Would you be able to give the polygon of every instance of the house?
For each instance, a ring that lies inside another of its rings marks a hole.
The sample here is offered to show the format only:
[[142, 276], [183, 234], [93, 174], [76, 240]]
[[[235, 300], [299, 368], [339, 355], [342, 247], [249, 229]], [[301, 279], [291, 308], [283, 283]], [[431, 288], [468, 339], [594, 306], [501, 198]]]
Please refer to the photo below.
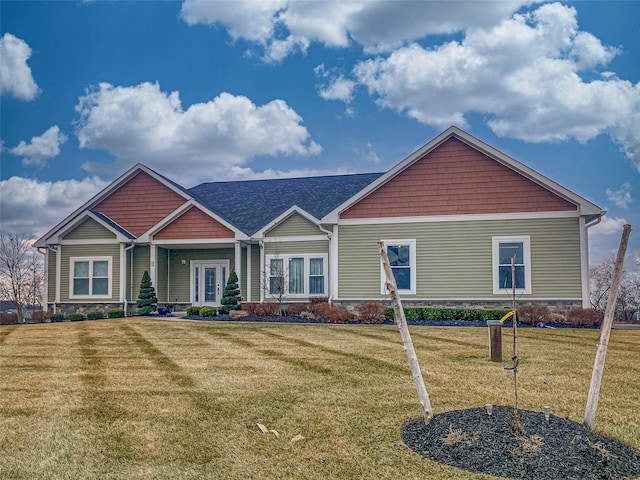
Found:
[[139, 163], [45, 234], [35, 245], [46, 256], [46, 305], [53, 310], [69, 312], [116, 308], [133, 309], [144, 270], [149, 271], [160, 304], [173, 304], [180, 310], [189, 305], [218, 305], [229, 272], [236, 270], [243, 300], [257, 302], [281, 299], [288, 303], [320, 296], [348, 306], [364, 301], [386, 299], [385, 281], [377, 246], [380, 239], [385, 243], [402, 298], [406, 305], [508, 306], [511, 293], [511, 257], [515, 259], [515, 286], [519, 301], [543, 303], [552, 307], [588, 306], [588, 228], [599, 222], [605, 212], [598, 206], [458, 128], [452, 126], [386, 172], [305, 178], [206, 183], [187, 189]]

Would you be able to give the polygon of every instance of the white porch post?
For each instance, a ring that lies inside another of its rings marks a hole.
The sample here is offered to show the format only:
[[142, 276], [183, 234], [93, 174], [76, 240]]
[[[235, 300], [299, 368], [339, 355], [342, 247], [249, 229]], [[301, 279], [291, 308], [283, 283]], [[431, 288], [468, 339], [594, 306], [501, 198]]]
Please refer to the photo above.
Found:
[[266, 285], [265, 285], [268, 280], [263, 277], [266, 277], [265, 272], [265, 267], [264, 246], [264, 242], [260, 240], [259, 244], [260, 252], [260, 303], [264, 302], [265, 293]]
[[157, 284], [157, 245], [150, 245], [150, 270], [149, 272], [152, 284], [154, 288], [157, 292], [158, 285]]
[[55, 297], [55, 302], [56, 304], [60, 303], [60, 299], [61, 271], [62, 245], [58, 244], [55, 249], [56, 255], [56, 274]]
[[241, 285], [241, 246], [239, 241], [235, 241], [234, 248], [234, 267], [236, 274], [238, 277], [238, 285]]
[[252, 272], [251, 268], [252, 258], [251, 254], [252, 250], [252, 245], [248, 243], [247, 248], [247, 253], [246, 260], [247, 264], [246, 273], [246, 301], [249, 302], [251, 301], [251, 295], [252, 291], [251, 286]]

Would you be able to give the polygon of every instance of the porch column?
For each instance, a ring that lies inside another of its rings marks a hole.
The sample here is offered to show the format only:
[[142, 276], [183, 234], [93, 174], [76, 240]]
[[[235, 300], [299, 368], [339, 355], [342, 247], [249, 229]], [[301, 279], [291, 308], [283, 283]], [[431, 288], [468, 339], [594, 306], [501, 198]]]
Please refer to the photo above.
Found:
[[150, 270], [149, 272], [152, 284], [156, 292], [158, 288], [157, 281], [157, 246], [152, 244], [150, 247]]
[[238, 285], [241, 285], [241, 246], [239, 241], [236, 241], [234, 245], [234, 266], [236, 274], [238, 277]]
[[246, 273], [246, 301], [251, 302], [251, 292], [252, 294], [251, 283], [252, 275], [251, 264], [252, 260], [251, 259], [252, 246], [253, 245], [249, 244], [246, 246], [247, 250], [247, 254], [246, 259], [247, 264]]
[[119, 302], [124, 304], [126, 293], [126, 255], [125, 244], [121, 242], [120, 247], [120, 277], [119, 282], [120, 286], [119, 291]]
[[331, 300], [335, 300], [338, 299], [338, 226], [337, 224], [333, 226], [333, 233], [330, 239], [329, 260], [330, 296]]
[[265, 276], [265, 269], [264, 246], [264, 242], [260, 240], [259, 244], [260, 264], [260, 303], [264, 302], [264, 296], [266, 286], [264, 284], [269, 280], [264, 278]]
[[55, 297], [55, 302], [56, 304], [60, 303], [61, 294], [60, 290], [61, 282], [61, 266], [62, 248], [61, 244], [56, 245], [54, 250], [56, 253], [56, 274]]

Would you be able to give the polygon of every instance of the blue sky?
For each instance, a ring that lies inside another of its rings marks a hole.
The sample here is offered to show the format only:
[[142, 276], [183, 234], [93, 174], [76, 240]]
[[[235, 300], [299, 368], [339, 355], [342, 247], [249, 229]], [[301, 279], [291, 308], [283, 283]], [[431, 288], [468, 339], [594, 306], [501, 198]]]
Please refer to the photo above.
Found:
[[311, 2], [277, 1], [17, 2], [0, 2], [0, 72], [1, 114], [0, 211], [3, 230], [39, 236], [135, 163], [141, 162], [187, 187], [206, 181], [385, 171], [453, 123], [606, 209], [609, 215], [589, 232], [592, 263], [616, 250], [624, 222], [634, 225], [627, 258], [640, 258], [640, 41], [638, 1], [539, 3], [511, 1], [481, 2]]

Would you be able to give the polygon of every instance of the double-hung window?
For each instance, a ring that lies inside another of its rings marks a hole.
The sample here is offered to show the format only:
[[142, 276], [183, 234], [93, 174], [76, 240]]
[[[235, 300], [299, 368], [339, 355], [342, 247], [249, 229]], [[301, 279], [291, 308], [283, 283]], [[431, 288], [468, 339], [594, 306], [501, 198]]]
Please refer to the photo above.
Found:
[[493, 294], [499, 294], [512, 293], [514, 285], [516, 294], [531, 294], [531, 271], [530, 236], [493, 236], [492, 241], [493, 277]]
[[[404, 240], [383, 240], [389, 260], [399, 293], [408, 294], [416, 294], [416, 243], [415, 239], [408, 239]], [[387, 294], [386, 283], [386, 276], [383, 268], [381, 265], [381, 294]]]
[[112, 257], [71, 257], [70, 262], [70, 272], [72, 277], [70, 283], [70, 298], [86, 297], [103, 298], [111, 298], [111, 292], [112, 262]]
[[267, 265], [267, 270], [269, 274], [268, 287], [268, 295], [279, 297], [293, 297], [326, 296], [327, 255], [321, 254], [306, 254], [304, 255], [276, 255], [266, 257]]

